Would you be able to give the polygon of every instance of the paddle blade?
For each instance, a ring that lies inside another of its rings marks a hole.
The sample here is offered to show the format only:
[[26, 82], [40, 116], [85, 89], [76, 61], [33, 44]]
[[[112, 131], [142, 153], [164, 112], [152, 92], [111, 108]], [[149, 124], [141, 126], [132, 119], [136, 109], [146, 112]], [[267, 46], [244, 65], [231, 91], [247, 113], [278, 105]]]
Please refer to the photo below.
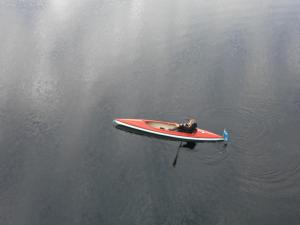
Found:
[[172, 165], [174, 166], [172, 167], [175, 167], [177, 163], [178, 154], [176, 154], [176, 156], [174, 160]]
[[224, 141], [228, 142], [229, 140], [229, 133], [225, 130], [227, 129], [224, 129], [223, 134]]

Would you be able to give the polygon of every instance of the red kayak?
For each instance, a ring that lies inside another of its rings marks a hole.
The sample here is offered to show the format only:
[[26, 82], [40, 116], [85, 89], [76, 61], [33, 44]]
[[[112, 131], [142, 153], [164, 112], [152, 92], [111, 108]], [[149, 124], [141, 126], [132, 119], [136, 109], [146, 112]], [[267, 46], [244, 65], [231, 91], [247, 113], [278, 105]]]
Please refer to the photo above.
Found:
[[224, 141], [224, 137], [220, 135], [204, 130], [198, 128], [194, 133], [188, 133], [177, 131], [168, 130], [175, 128], [178, 124], [174, 122], [169, 122], [153, 120], [139, 119], [116, 119], [113, 121], [117, 126], [131, 129], [132, 132], [139, 131], [139, 133], [149, 134], [149, 135], [158, 137], [165, 138], [172, 140], [190, 142], [209, 142]]

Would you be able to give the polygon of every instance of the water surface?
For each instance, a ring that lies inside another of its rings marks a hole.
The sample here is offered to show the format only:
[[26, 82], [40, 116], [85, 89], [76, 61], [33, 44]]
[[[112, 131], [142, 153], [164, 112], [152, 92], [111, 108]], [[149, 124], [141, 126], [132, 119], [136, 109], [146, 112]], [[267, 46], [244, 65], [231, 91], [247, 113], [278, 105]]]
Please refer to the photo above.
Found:
[[[275, 225], [300, 225], [300, 156], [299, 145], [300, 113], [300, 2], [295, 0], [263, 1], [230, 0], [226, 1], [133, 0], [95, 1], [46, 0], [32, 1], [9, 0], [0, 2], [0, 224], [10, 225], [55, 224], [105, 224], [109, 225], [130, 224]], [[231, 141], [225, 150], [221, 144], [198, 144], [194, 150], [181, 150], [176, 168], [171, 167], [179, 143], [141, 137], [117, 130], [112, 125], [112, 120], [117, 117], [144, 118], [177, 121], [190, 116], [197, 118], [200, 127], [220, 134], [225, 127], [231, 133]]]

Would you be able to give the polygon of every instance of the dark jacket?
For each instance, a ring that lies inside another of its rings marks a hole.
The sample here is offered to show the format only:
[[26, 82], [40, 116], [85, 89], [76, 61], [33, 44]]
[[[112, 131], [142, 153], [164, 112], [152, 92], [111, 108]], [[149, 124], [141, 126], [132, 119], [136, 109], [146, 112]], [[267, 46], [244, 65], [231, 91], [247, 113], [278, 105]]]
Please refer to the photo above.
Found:
[[189, 126], [185, 124], [180, 124], [178, 128], [176, 129], [181, 132], [192, 133], [195, 131], [196, 131], [197, 125], [196, 121], [194, 119], [190, 119], [192, 120], [189, 120], [189, 122], [191, 125]]

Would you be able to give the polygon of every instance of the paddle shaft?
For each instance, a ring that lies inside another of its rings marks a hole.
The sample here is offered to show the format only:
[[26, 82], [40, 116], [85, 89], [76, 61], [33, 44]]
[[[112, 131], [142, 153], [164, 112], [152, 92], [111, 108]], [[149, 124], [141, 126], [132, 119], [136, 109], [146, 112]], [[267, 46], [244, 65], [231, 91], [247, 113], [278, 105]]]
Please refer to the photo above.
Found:
[[180, 144], [178, 148], [177, 149], [176, 155], [174, 159], [172, 166], [173, 165], [174, 168], [176, 166], [177, 160], [179, 153], [180, 147], [181, 149], [182, 142], [180, 142]]

